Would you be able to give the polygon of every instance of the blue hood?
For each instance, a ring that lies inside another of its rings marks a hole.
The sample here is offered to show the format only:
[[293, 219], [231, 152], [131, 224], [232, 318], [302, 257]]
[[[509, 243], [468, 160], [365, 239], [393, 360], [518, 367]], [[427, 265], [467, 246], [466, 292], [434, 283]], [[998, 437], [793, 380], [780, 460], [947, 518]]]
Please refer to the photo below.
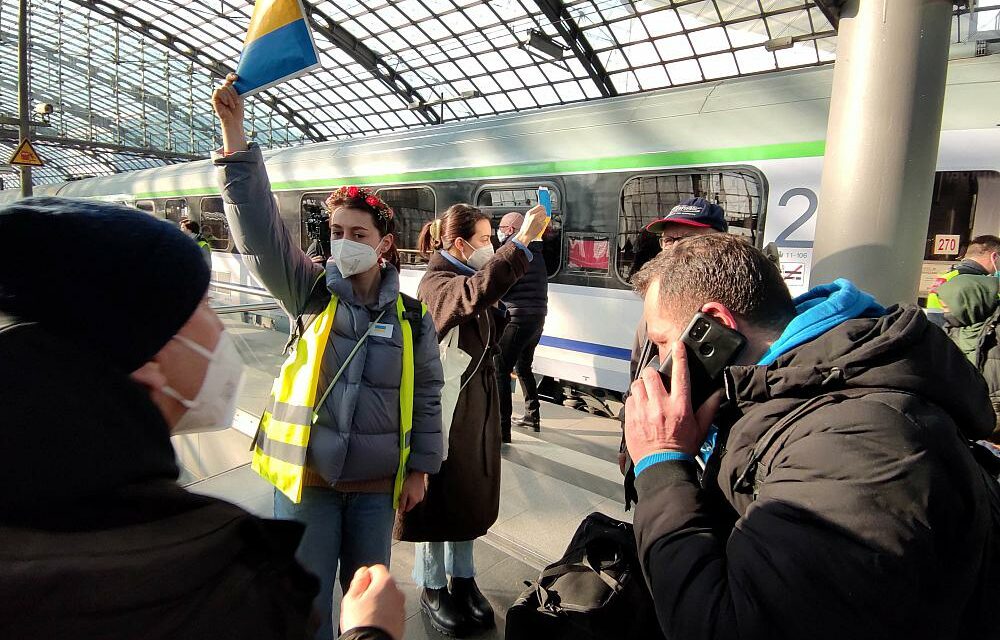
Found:
[[869, 294], [859, 289], [847, 279], [838, 279], [830, 284], [817, 286], [794, 300], [796, 308], [796, 317], [790, 322], [776, 342], [775, 341], [757, 364], [768, 365], [787, 352], [823, 334], [847, 320], [863, 317], [867, 318], [880, 317], [887, 311]]

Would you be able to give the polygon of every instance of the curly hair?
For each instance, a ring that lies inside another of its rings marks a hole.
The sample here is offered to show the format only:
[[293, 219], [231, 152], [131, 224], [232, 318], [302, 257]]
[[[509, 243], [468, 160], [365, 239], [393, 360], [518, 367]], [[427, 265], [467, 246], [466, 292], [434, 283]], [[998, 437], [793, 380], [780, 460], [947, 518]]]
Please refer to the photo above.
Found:
[[[332, 193], [324, 203], [330, 213], [330, 221], [332, 225], [332, 213], [339, 208], [348, 208], [367, 212], [371, 215], [376, 229], [381, 237], [392, 234], [395, 240], [395, 216], [392, 208], [371, 191], [362, 187], [350, 186], [345, 186]], [[400, 257], [394, 241], [384, 256], [385, 261], [400, 271]]]

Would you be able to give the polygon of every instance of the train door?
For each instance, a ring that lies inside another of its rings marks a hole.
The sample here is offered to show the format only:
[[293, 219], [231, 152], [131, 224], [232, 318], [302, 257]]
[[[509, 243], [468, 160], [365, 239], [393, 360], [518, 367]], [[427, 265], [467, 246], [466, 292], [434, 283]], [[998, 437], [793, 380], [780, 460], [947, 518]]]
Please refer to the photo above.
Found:
[[1000, 173], [993, 171], [949, 171], [936, 173], [929, 221], [925, 245], [919, 291], [922, 302], [939, 274], [949, 270], [951, 265], [959, 260], [972, 238], [981, 235], [1000, 235]]

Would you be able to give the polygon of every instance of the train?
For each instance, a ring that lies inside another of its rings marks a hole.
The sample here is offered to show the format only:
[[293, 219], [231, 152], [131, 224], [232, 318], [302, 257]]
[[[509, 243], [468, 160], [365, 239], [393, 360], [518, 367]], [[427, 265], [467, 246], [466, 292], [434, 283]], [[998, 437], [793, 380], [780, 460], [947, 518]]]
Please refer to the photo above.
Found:
[[[420, 226], [456, 202], [471, 202], [497, 219], [508, 211], [525, 211], [536, 203], [538, 187], [548, 187], [552, 195], [553, 219], [544, 236], [544, 256], [549, 274], [549, 313], [534, 364], [537, 377], [602, 403], [620, 396], [629, 383], [629, 358], [642, 307], [628, 280], [657, 240], [641, 229], [685, 197], [702, 196], [724, 207], [732, 231], [759, 246], [774, 242], [778, 247], [784, 279], [794, 295], [808, 289], [833, 74], [832, 65], [741, 78], [348, 140], [340, 140], [265, 151], [266, 164], [282, 219], [304, 249], [309, 243], [305, 222], [333, 189], [345, 184], [370, 185], [397, 211], [403, 289], [414, 294], [424, 263], [415, 249]], [[921, 284], [922, 291], [955, 259], [970, 236], [1000, 231], [1000, 80], [1000, 57], [988, 55], [950, 60], [940, 148]], [[186, 217], [200, 221], [213, 243], [213, 281], [229, 290], [260, 291], [230, 238], [214, 167], [208, 160], [37, 187], [35, 193], [116, 201], [174, 222]], [[16, 193], [2, 192], [0, 201], [16, 199]]]

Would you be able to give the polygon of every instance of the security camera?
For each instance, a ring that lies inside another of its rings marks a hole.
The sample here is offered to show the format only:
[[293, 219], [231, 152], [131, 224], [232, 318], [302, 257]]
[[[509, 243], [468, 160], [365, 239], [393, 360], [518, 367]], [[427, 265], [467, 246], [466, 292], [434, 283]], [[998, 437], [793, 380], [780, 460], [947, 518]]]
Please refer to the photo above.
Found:
[[48, 103], [39, 103], [35, 105], [34, 110], [36, 114], [45, 116], [53, 113], [54, 109], [53, 105]]

